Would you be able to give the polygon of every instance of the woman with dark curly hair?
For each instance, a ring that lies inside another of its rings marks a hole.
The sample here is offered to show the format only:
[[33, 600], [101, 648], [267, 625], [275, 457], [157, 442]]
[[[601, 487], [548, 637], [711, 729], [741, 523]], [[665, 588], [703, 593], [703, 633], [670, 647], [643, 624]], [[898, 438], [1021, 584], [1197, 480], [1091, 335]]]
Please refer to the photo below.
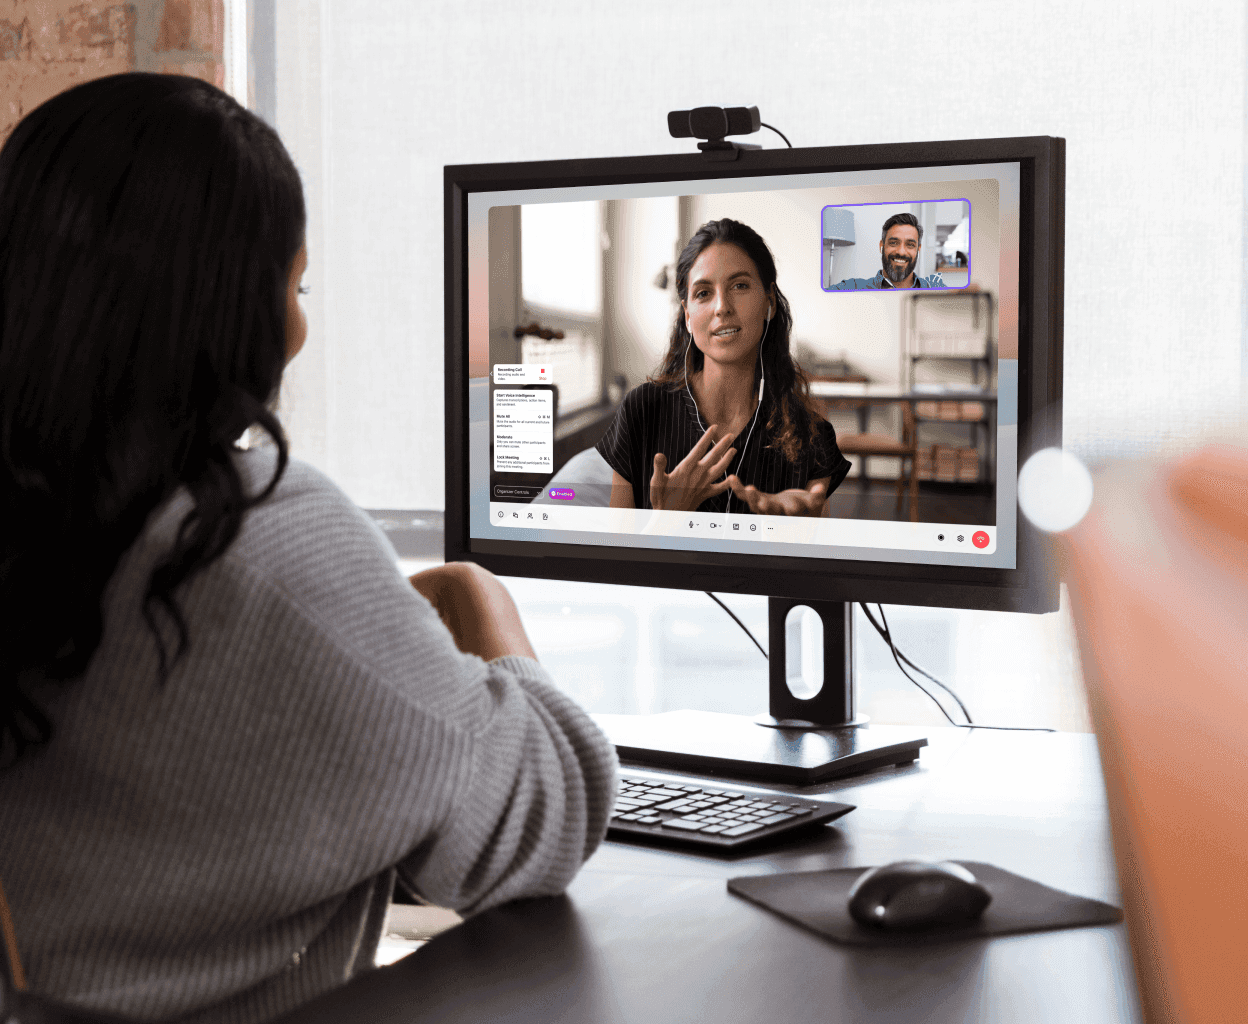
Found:
[[[285, 366], [307, 336], [298, 296], [306, 261], [302, 183], [274, 131], [211, 84], [183, 77], [130, 73], [86, 83], [56, 96], [24, 118], [0, 151], [0, 765], [0, 874], [31, 990], [81, 1007], [147, 1019], [253, 1022], [275, 1017], [371, 966], [396, 879], [427, 901], [469, 913], [516, 897], [559, 893], [604, 835], [614, 787], [615, 753], [587, 716], [562, 695], [537, 663], [508, 593], [486, 571], [458, 564], [403, 579], [386, 539], [329, 479], [293, 459], [271, 406]], [[274, 442], [242, 451], [234, 442], [254, 424]]]
[[596, 447], [613, 470], [611, 507], [802, 516], [822, 515], [828, 496], [844, 478], [851, 466], [837, 448], [834, 431], [811, 402], [807, 380], [790, 353], [791, 315], [787, 300], [777, 286], [775, 260], [763, 239], [748, 226], [726, 218], [704, 224], [683, 249], [676, 266], [676, 287], [681, 307], [674, 324], [667, 353], [656, 375], [627, 395], [609, 431]]

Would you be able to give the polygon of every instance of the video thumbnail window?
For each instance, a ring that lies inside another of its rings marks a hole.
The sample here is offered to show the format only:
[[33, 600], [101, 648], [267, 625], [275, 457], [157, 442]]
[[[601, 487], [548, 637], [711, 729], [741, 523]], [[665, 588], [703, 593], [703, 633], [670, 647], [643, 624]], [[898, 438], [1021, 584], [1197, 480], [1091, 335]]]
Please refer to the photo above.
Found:
[[[1016, 297], [1002, 307], [996, 179], [914, 185], [802, 189], [493, 206], [488, 217], [489, 352], [469, 349], [475, 374], [490, 376], [490, 500], [556, 508], [629, 508], [792, 517], [996, 525], [997, 363], [1016, 358]], [[841, 291], [871, 293], [846, 302]]]
[[[965, 198], [907, 204], [886, 203], [830, 205], [821, 210], [824, 290], [831, 291], [858, 291], [966, 288], [970, 282], [971, 204]], [[878, 237], [878, 252], [869, 243]]]

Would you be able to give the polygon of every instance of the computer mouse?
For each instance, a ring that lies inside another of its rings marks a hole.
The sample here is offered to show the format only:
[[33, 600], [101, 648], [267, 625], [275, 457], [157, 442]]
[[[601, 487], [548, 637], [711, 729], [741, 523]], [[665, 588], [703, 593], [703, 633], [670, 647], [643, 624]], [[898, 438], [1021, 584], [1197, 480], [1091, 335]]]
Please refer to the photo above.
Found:
[[849, 893], [848, 908], [852, 918], [866, 926], [894, 930], [916, 929], [969, 923], [981, 916], [993, 897], [968, 869], [952, 862], [901, 861], [868, 869], [857, 879]]

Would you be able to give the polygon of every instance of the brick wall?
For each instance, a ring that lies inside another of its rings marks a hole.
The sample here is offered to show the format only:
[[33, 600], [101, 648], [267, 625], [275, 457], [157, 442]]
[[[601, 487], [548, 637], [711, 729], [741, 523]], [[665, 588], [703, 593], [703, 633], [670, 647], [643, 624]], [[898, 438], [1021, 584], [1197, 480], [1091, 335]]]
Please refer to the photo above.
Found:
[[224, 0], [133, 0], [127, 3], [110, 0], [0, 0], [0, 144], [4, 141], [22, 116], [50, 97], [87, 79], [133, 70], [188, 74], [223, 86]]

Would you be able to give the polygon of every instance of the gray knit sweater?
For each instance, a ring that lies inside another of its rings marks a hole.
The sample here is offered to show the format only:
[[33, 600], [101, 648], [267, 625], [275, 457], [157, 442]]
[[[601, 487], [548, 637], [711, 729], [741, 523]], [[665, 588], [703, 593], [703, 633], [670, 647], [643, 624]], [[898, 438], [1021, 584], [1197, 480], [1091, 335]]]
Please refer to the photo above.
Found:
[[[560, 893], [605, 833], [615, 781], [615, 756], [607, 740], [534, 661], [514, 656], [487, 663], [459, 652], [434, 611], [396, 569], [392, 550], [370, 521], [328, 479], [293, 461], [272, 497], [249, 513], [232, 548], [178, 593], [190, 632], [190, 649], [164, 686], [158, 685], [155, 643], [141, 615], [141, 597], [155, 559], [167, 549], [190, 500], [183, 494], [158, 514], [122, 561], [105, 594], [105, 636], [83, 679], [43, 694], [57, 731], [50, 745], [0, 773], [0, 870], [32, 988], [75, 1003], [146, 1019], [251, 1022], [275, 1016], [371, 967], [396, 873], [429, 902], [471, 913], [513, 898]], [[243, 473], [257, 491], [272, 475], [273, 451], [240, 454]]]

